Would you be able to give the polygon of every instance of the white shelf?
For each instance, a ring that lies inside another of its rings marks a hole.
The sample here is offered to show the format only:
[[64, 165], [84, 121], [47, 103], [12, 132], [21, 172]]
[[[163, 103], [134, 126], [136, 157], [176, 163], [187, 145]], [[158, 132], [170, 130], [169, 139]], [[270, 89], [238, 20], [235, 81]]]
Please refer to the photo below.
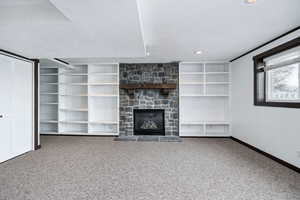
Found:
[[95, 72], [93, 73], [62, 73], [59, 75], [74, 76], [85, 76], [94, 75], [109, 76], [116, 76], [119, 74], [117, 73], [107, 73]]
[[209, 85], [223, 85], [230, 84], [230, 82], [207, 82], [204, 84]]
[[203, 85], [206, 83], [202, 82], [182, 82], [179, 84], [184, 85]]
[[42, 66], [41, 69], [58, 69], [58, 67], [56, 66]]
[[45, 136], [45, 134], [50, 135], [56, 135], [60, 133], [56, 132], [53, 132], [41, 131], [40, 134], [44, 134]]
[[207, 125], [230, 125], [230, 122], [228, 121], [208, 121], [204, 123]]
[[43, 95], [58, 95], [58, 93], [47, 93], [42, 92], [42, 93], [39, 94]]
[[50, 120], [46, 121], [39, 121], [42, 123], [58, 123], [58, 121], [53, 120]]
[[184, 136], [195, 137], [207, 136], [202, 132], [198, 132], [186, 131], [181, 131], [180, 136]]
[[82, 97], [118, 97], [118, 95], [103, 94], [60, 94], [60, 96], [67, 96]]
[[39, 75], [44, 76], [57, 76], [59, 74], [57, 73], [42, 73]]
[[180, 102], [179, 106], [180, 114], [179, 132], [180, 136], [228, 136], [230, 132], [229, 112], [230, 92], [230, 69], [228, 63], [199, 63], [196, 62], [192, 63], [180, 63], [179, 82], [179, 93]]
[[102, 94], [91, 94], [88, 96], [93, 97], [118, 97], [118, 95]]
[[227, 121], [187, 121], [185, 122], [181, 122], [182, 125], [228, 125], [231, 123]]
[[54, 102], [48, 102], [50, 103], [45, 102], [41, 102], [41, 105], [58, 105], [58, 103]]
[[72, 86], [70, 85], [83, 86], [88, 86], [88, 83], [70, 83], [60, 82], [59, 85], [69, 85]]
[[230, 73], [228, 72], [182, 72], [181, 75], [218, 75], [222, 74], [226, 75]]
[[67, 96], [80, 97], [86, 97], [90, 95], [87, 94], [58, 94], [61, 96]]
[[182, 72], [181, 75], [203, 75], [206, 73], [204, 72]]
[[92, 72], [94, 73], [89, 73], [89, 75], [95, 75], [108, 76], [116, 76], [119, 74], [117, 73], [112, 73], [106, 72], [108, 73], [100, 72]]
[[100, 124], [115, 125], [119, 123], [116, 121], [91, 121], [88, 123], [93, 124]]
[[222, 131], [208, 131], [207, 130], [206, 135], [213, 136], [219, 136], [224, 135], [224, 132]]
[[88, 135], [88, 132], [82, 132], [70, 131], [66, 131], [64, 132], [60, 132], [61, 135]]
[[189, 122], [181, 122], [182, 125], [203, 125], [206, 123], [202, 122], [195, 122], [197, 121], [193, 122], [191, 121]]
[[118, 124], [118, 122], [110, 121], [69, 121], [65, 120], [63, 121], [59, 121], [59, 123], [63, 123], [78, 124], [101, 124], [110, 125], [114, 125]]
[[118, 135], [118, 132], [112, 132], [114, 133], [106, 132], [89, 132], [89, 135], [98, 135], [109, 136], [113, 136]]
[[59, 75], [73, 76], [88, 76], [88, 73], [60, 73]]
[[181, 97], [229, 97], [229, 95], [217, 95], [219, 94], [213, 95], [199, 95], [187, 94], [185, 95], [181, 95]]
[[63, 108], [58, 109], [62, 111], [76, 112], [88, 112], [88, 108], [79, 109], [75, 109]]
[[65, 120], [63, 121], [59, 121], [59, 123], [63, 123], [76, 124], [87, 124], [90, 122], [86, 121], [69, 121]]
[[96, 86], [101, 85], [99, 86], [104, 85], [120, 85], [117, 83], [89, 83], [90, 86]]
[[207, 72], [204, 74], [211, 75], [219, 75], [220, 74], [229, 75], [229, 72]]
[[[115, 87], [119, 85], [119, 65], [106, 63], [105, 64], [87, 65], [77, 65], [72, 69], [59, 68], [55, 67], [49, 69], [41, 67], [42, 71], [40, 77], [42, 89], [41, 96], [41, 105], [56, 105], [58, 106], [41, 106], [41, 133], [45, 134], [50, 133], [69, 135], [118, 135], [119, 125], [119, 87]], [[56, 121], [47, 119], [57, 119]], [[47, 103], [49, 102], [56, 102], [54, 103]]]
[[184, 85], [226, 85], [231, 83], [229, 82], [182, 82], [179, 84]]
[[46, 85], [58, 85], [58, 83], [53, 83], [41, 82], [41, 84]]
[[71, 85], [86, 86], [97, 86], [100, 85], [98, 86], [105, 85], [118, 85], [118, 83], [58, 83], [61, 85]]

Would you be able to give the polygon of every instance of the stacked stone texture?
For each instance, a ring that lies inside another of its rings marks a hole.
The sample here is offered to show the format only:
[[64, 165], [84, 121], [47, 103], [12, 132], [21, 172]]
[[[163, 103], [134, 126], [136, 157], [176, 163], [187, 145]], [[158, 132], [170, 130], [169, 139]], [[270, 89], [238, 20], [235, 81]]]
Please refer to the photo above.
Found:
[[179, 94], [178, 90], [179, 72], [178, 63], [152, 64], [120, 64], [120, 84], [125, 84], [168, 83], [176, 83], [178, 88], [170, 90], [168, 95], [162, 95], [159, 89], [136, 89], [133, 96], [128, 95], [127, 91], [123, 89], [120, 89], [120, 136], [130, 136], [134, 135], [133, 109], [165, 109], [165, 134], [168, 136], [178, 136], [179, 122], [179, 100], [178, 96]]

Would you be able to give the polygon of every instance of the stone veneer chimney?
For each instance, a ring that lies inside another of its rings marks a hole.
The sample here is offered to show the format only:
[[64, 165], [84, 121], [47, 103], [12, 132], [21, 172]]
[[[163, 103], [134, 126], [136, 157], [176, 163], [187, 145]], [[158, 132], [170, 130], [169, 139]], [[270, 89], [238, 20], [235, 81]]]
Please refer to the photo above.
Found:
[[162, 83], [167, 84], [172, 83], [177, 85], [176, 89], [171, 89], [167, 95], [161, 93], [159, 89], [135, 89], [133, 95], [129, 95], [127, 89], [120, 89], [120, 105], [119, 107], [120, 111], [120, 136], [134, 136], [134, 128], [133, 109], [164, 109], [165, 113], [165, 136], [178, 136], [179, 130], [179, 92], [178, 88], [179, 74], [179, 63], [165, 63], [161, 64], [153, 63], [141, 64], [120, 64], [119, 71], [120, 69], [120, 84], [160, 84]]

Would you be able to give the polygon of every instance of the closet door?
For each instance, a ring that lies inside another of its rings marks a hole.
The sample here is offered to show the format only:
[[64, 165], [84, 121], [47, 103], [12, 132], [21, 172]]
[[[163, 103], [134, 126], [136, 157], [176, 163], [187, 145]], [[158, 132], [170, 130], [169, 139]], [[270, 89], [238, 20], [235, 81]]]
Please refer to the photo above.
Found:
[[11, 158], [12, 157], [11, 148], [11, 122], [10, 118], [12, 117], [10, 115], [11, 111], [11, 103], [12, 91], [11, 86], [13, 81], [12, 80], [12, 75], [13, 63], [8, 57], [0, 55], [0, 91], [1, 95], [0, 102], [0, 162], [2, 162]]
[[0, 56], [0, 91], [1, 95], [0, 102], [0, 163], [19, 155], [27, 152], [33, 149], [33, 67], [32, 63], [1, 55]]
[[33, 136], [33, 63], [15, 59], [13, 69], [13, 73], [12, 94], [12, 112], [11, 116], [12, 122], [11, 121], [12, 127], [11, 126], [12, 131], [12, 152], [13, 156], [17, 156], [26, 152], [33, 150], [33, 140], [32, 142]]

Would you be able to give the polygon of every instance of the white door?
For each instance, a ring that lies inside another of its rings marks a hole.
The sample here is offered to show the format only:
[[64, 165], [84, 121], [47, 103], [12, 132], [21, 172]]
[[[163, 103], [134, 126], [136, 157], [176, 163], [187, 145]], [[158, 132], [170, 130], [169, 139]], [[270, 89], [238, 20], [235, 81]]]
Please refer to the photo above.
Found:
[[0, 91], [1, 95], [0, 102], [0, 117], [3, 116], [0, 120], [0, 162], [4, 161], [34, 149], [33, 148], [33, 67], [32, 63], [0, 55]]
[[13, 63], [8, 57], [0, 55], [0, 98], [0, 152], [0, 162], [10, 159], [12, 155], [11, 150], [11, 125], [10, 123], [11, 103], [12, 92], [11, 88], [12, 82], [12, 75]]
[[33, 140], [32, 142], [33, 134], [33, 65], [32, 63], [20, 60], [15, 60], [13, 68], [13, 75], [12, 92], [13, 90], [12, 99], [12, 127], [11, 125], [12, 133], [12, 152], [13, 156], [17, 156], [26, 152], [33, 150]]

